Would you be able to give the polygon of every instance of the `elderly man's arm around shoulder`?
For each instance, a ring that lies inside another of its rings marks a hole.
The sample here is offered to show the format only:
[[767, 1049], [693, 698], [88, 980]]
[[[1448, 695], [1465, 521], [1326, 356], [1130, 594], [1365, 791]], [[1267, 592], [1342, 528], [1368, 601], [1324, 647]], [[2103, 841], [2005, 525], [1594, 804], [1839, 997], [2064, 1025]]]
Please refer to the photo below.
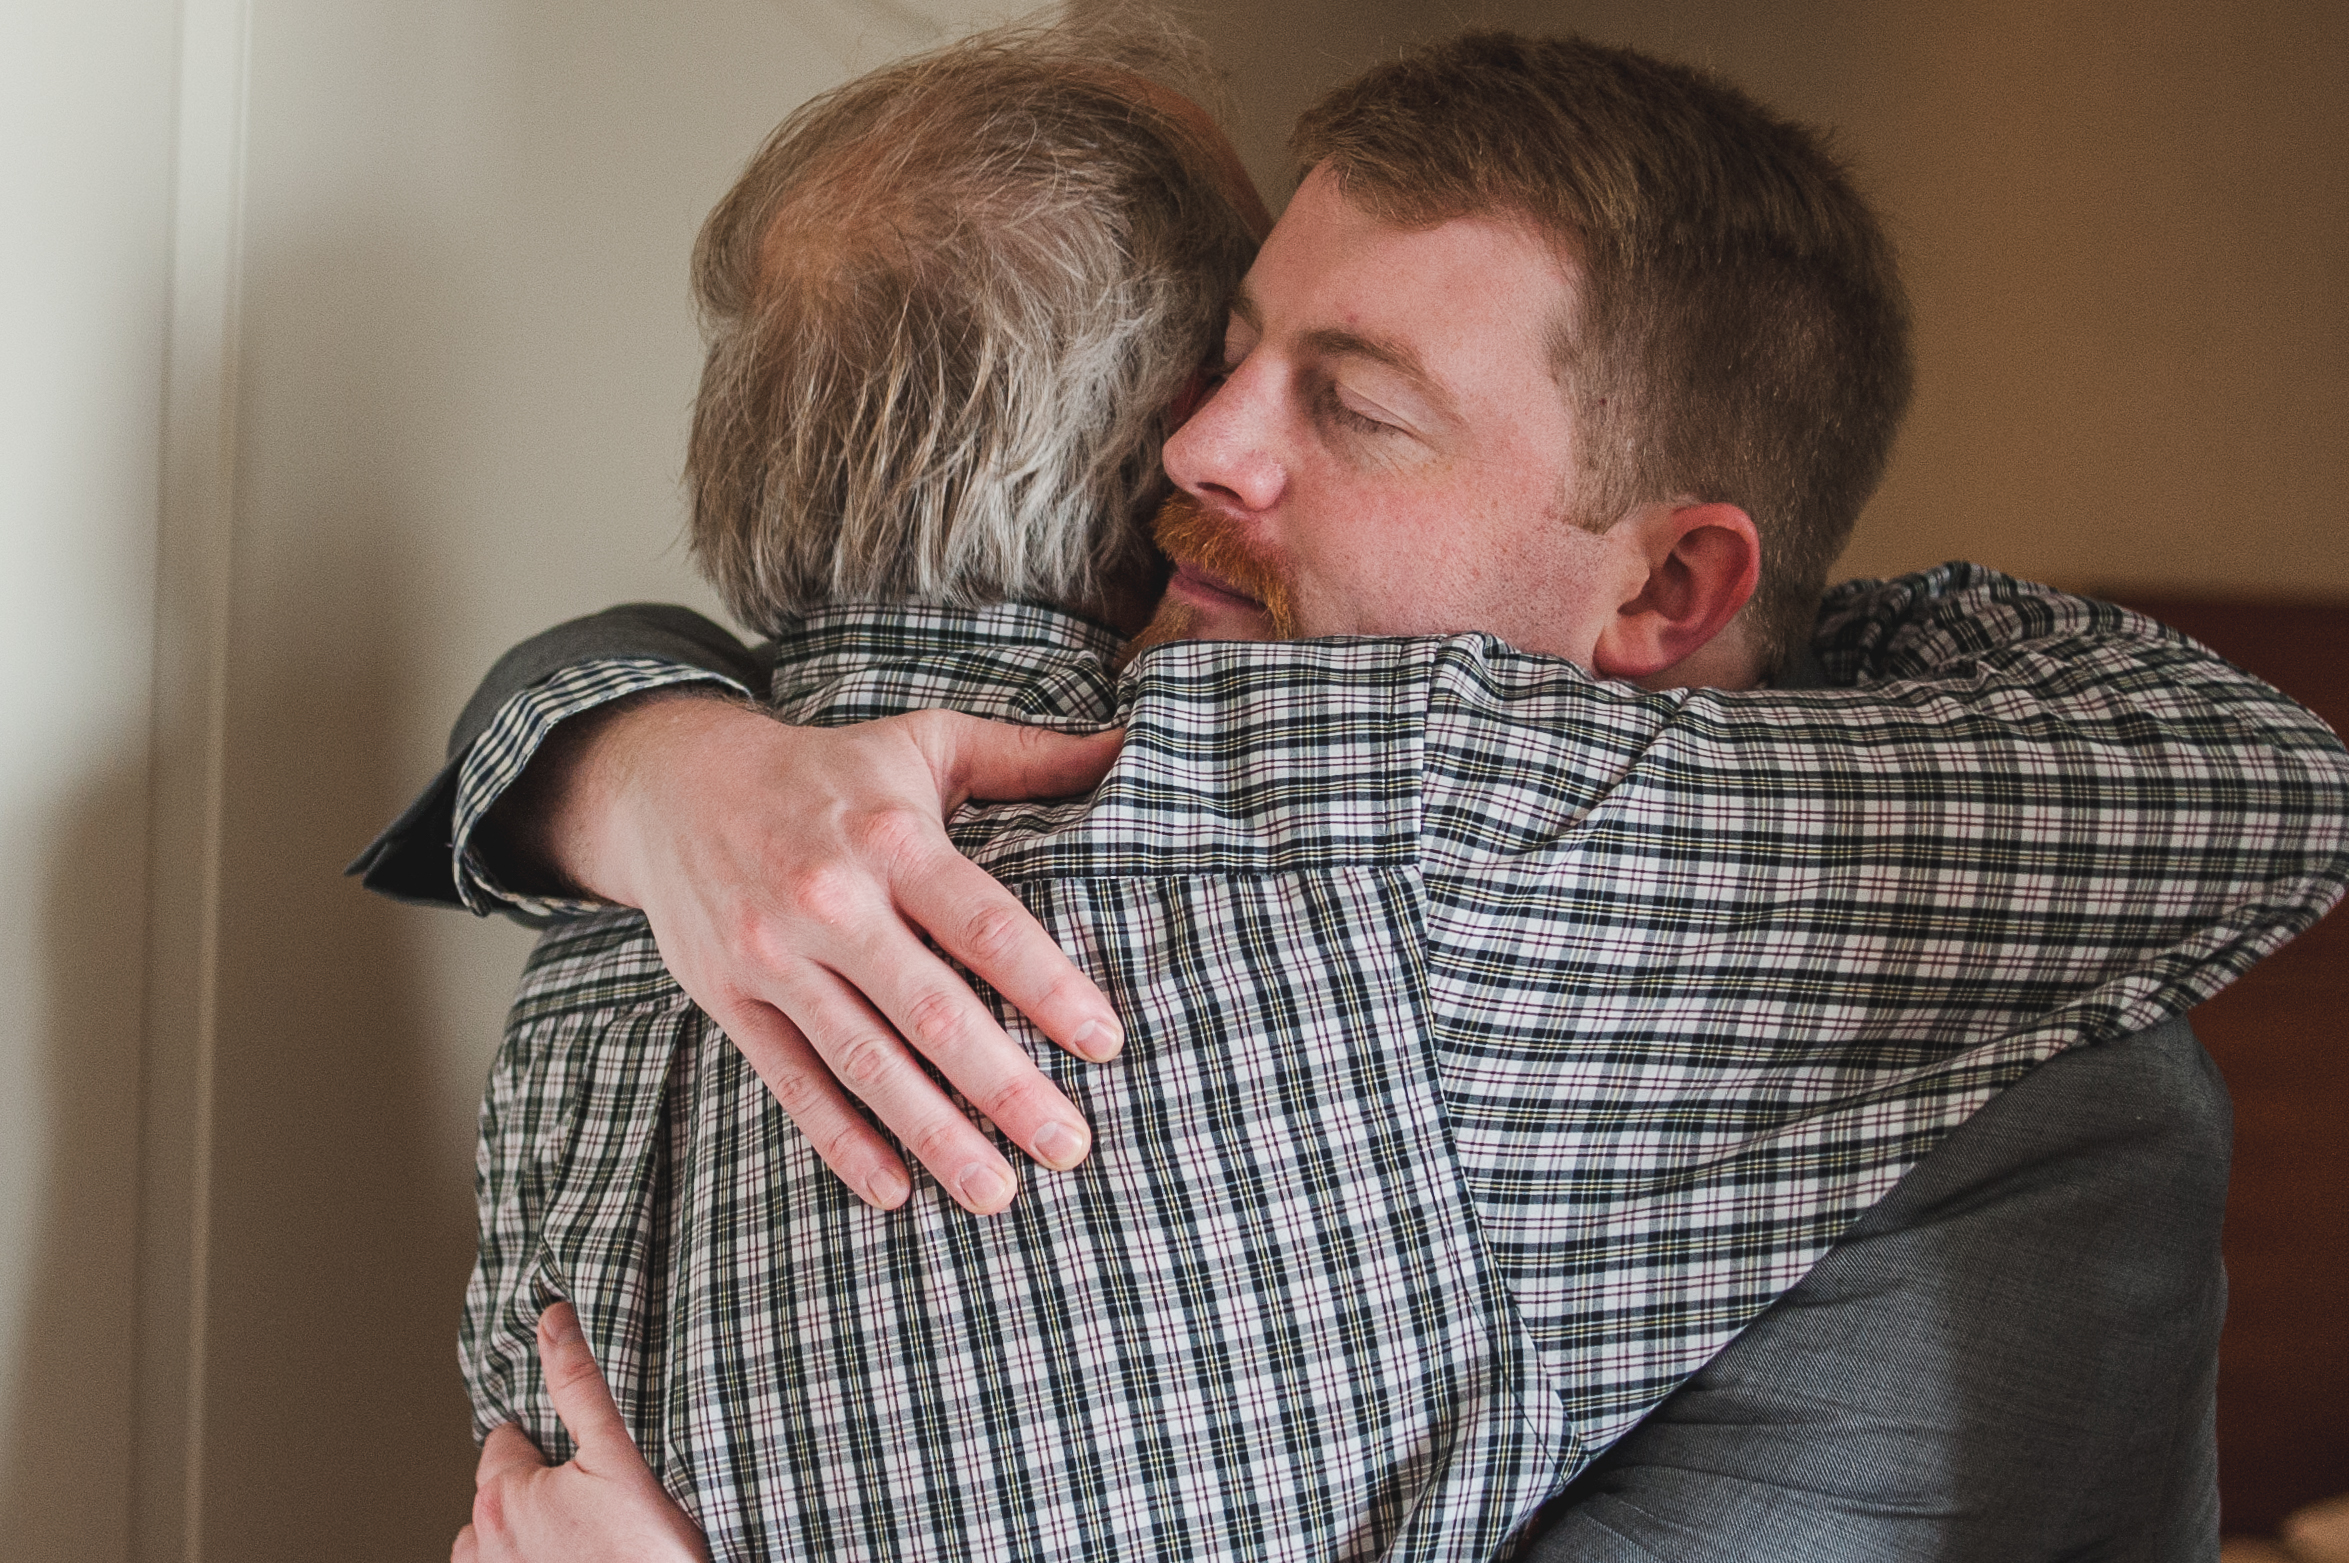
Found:
[[1015, 1171], [913, 1059], [918, 1050], [973, 1104], [1046, 1166], [1073, 1166], [1091, 1144], [1086, 1122], [984, 1010], [962, 977], [923, 940], [926, 934], [1079, 1057], [1110, 1058], [1122, 1042], [1116, 1015], [1011, 894], [951, 849], [942, 821], [963, 799], [1057, 796], [1089, 788], [1116, 755], [1115, 734], [1074, 736], [936, 711], [840, 731], [787, 727], [759, 708], [771, 657], [685, 609], [637, 604], [559, 626], [517, 646], [491, 670], [454, 728], [447, 768], [352, 866], [370, 888], [400, 898], [506, 912], [541, 924], [622, 903], [645, 911], [678, 982], [733, 1038], [829, 1165], [868, 1202], [894, 1207], [909, 1191], [904, 1162], [851, 1101], [862, 1100], [973, 1211], [1000, 1210], [1018, 1188]]
[[[2089, 1040], [2127, 1035], [2196, 1004], [2326, 912], [2349, 879], [2349, 753], [2318, 717], [2197, 643], [2143, 616], [1964, 564], [1892, 580], [1848, 583], [1828, 594], [1813, 645], [1827, 688], [1645, 692], [1466, 642], [1438, 683], [1429, 731], [1439, 757], [1429, 808], [1463, 813], [1502, 753], [1524, 773], [1555, 778], [1505, 836], [1466, 825], [1445, 835], [1466, 865], [1499, 848], [1516, 855], [1548, 844], [1578, 855], [1601, 843], [1619, 873], [1655, 879], [1661, 896], [1686, 882], [1692, 918], [1734, 891], [1819, 951], [1853, 940], [1837, 1002], [1860, 1014], [1880, 995], [1914, 1013], [1916, 994], [1943, 986], [1978, 1007], [1987, 981], [2016, 1019], [2067, 1001], [2095, 1006]], [[1919, 949], [1958, 962], [1936, 980]]]

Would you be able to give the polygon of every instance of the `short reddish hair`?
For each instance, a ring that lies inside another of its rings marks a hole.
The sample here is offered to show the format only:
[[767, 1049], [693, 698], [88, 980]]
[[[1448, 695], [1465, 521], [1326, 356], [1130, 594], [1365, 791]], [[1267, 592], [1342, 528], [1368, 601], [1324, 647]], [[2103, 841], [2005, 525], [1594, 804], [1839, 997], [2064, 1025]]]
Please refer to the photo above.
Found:
[[1912, 386], [1908, 309], [1889, 239], [1820, 134], [1777, 116], [1713, 74], [1586, 41], [1473, 32], [1425, 47], [1334, 90], [1300, 120], [1291, 147], [1303, 166], [1327, 165], [1348, 199], [1384, 221], [1413, 228], [1471, 215], [1522, 217], [1550, 236], [1579, 272], [1579, 308], [1555, 325], [1555, 353], [1581, 438], [1583, 477], [1597, 497], [1576, 519], [1602, 528], [1639, 503], [1685, 497], [1736, 504], [1752, 515], [1763, 542], [1762, 579], [1748, 613], [1756, 648], [1772, 667], [1807, 636], [1827, 574], [1882, 473]]

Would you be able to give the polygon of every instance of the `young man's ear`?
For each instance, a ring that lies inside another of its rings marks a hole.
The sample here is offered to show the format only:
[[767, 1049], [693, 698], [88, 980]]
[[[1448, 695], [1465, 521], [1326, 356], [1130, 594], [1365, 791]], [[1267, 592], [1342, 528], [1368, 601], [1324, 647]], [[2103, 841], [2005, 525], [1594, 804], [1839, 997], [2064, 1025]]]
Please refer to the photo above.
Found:
[[1713, 643], [1753, 595], [1760, 573], [1760, 539], [1750, 516], [1734, 505], [1718, 502], [1686, 505], [1657, 504], [1641, 508], [1617, 524], [1637, 529], [1624, 541], [1645, 556], [1648, 574], [1636, 594], [1620, 605], [1593, 648], [1593, 669], [1604, 678], [1638, 681], [1650, 678], [1689, 660]]

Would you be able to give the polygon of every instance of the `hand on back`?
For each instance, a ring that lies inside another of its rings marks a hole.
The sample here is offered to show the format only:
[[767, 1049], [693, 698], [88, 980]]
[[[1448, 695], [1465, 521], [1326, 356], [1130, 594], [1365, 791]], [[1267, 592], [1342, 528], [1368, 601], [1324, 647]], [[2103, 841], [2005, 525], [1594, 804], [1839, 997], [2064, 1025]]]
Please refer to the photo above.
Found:
[[478, 1463], [473, 1521], [460, 1532], [452, 1548], [451, 1563], [707, 1563], [706, 1539], [655, 1479], [629, 1435], [584, 1338], [572, 1305], [559, 1301], [540, 1315], [539, 1354], [555, 1408], [579, 1447], [573, 1460], [551, 1468], [531, 1440], [512, 1423], [491, 1430]]
[[671, 974], [726, 1032], [831, 1169], [870, 1204], [894, 1209], [911, 1190], [904, 1162], [854, 1105], [861, 1100], [967, 1210], [1000, 1211], [1018, 1190], [1014, 1169], [915, 1059], [917, 1052], [1011, 1139], [1049, 1167], [1073, 1167], [1091, 1147], [1085, 1120], [993, 1019], [963, 978], [921, 939], [922, 929], [1073, 1055], [1098, 1061], [1115, 1055], [1123, 1036], [1111, 1007], [1012, 894], [953, 848], [943, 821], [966, 798], [1062, 797], [1095, 785], [1116, 757], [1119, 733], [1077, 738], [937, 710], [836, 729], [792, 728], [735, 701], [684, 695], [626, 708], [582, 731], [561, 782], [547, 794], [544, 842], [556, 868], [595, 895], [644, 910]]

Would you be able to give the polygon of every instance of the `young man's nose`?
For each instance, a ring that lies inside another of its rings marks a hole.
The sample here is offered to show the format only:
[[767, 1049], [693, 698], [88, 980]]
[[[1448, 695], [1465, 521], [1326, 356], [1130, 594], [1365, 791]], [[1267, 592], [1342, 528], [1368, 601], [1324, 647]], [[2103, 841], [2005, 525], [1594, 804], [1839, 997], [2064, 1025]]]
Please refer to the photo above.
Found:
[[1167, 473], [1176, 484], [1204, 501], [1253, 512], [1267, 509], [1280, 497], [1285, 479], [1284, 468], [1273, 452], [1271, 419], [1275, 411], [1264, 388], [1243, 372], [1223, 382], [1167, 441], [1163, 457]]

